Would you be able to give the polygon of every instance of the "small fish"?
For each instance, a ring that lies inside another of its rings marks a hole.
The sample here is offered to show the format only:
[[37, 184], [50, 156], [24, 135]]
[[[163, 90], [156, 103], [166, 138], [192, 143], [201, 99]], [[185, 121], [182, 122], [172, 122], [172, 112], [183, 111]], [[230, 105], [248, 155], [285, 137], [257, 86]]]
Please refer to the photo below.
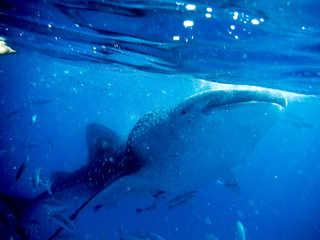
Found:
[[48, 140], [49, 141], [44, 141], [44, 143], [48, 144], [49, 147], [53, 149], [54, 149], [54, 143], [52, 141]]
[[185, 193], [181, 195], [179, 195], [172, 199], [168, 201], [168, 204], [171, 204], [178, 203], [187, 198], [193, 197], [195, 195], [193, 194], [197, 192], [195, 191], [191, 191], [186, 193]]
[[37, 114], [33, 115], [31, 119], [30, 124], [33, 125], [36, 123], [37, 119], [37, 115], [35, 115]]
[[9, 119], [13, 117], [22, 115], [22, 114], [31, 109], [33, 108], [31, 107], [47, 104], [53, 101], [54, 100], [42, 99], [36, 99], [24, 104], [18, 108], [19, 109], [13, 111], [6, 115], [6, 119]]
[[128, 234], [124, 234], [121, 228], [122, 227], [119, 227], [120, 235], [121, 235], [119, 240], [164, 240], [164, 238], [163, 238], [157, 234], [151, 232], [143, 231], [136, 231], [132, 233]]
[[69, 208], [70, 206], [69, 204], [63, 201], [52, 198], [50, 199], [46, 199], [41, 202], [41, 204], [45, 206], [51, 211], [59, 211], [57, 212], [63, 211]]
[[189, 203], [189, 202], [191, 198], [187, 198], [183, 200], [182, 201], [175, 204], [169, 205], [168, 206], [169, 211], [170, 210], [178, 206], [179, 206]]
[[5, 149], [1, 149], [0, 152], [0, 156], [8, 154], [12, 154], [16, 149], [17, 148], [13, 145], [9, 148]]
[[45, 187], [50, 195], [52, 194], [52, 188], [51, 190], [52, 185], [52, 181], [48, 180], [43, 180], [39, 182], [41, 183], [40, 184]]
[[283, 122], [286, 123], [288, 122], [289, 123], [294, 127], [298, 129], [310, 129], [316, 127], [316, 126], [310, 123], [305, 122], [303, 118], [295, 114], [287, 113], [286, 113], [282, 119]]
[[53, 214], [48, 211], [48, 215], [54, 219], [58, 225], [59, 225], [63, 228], [68, 231], [74, 231], [75, 227], [75, 225], [73, 221], [68, 218], [68, 217], [62, 214]]
[[14, 53], [16, 53], [16, 51], [11, 48], [10, 47], [6, 45], [5, 41], [2, 39], [1, 38], [0, 45], [0, 55], [6, 55]]
[[167, 202], [168, 209], [171, 209], [178, 206], [188, 203], [194, 196], [194, 193], [197, 191], [190, 191], [192, 192], [188, 192], [184, 194], [178, 196], [174, 198]]
[[103, 207], [103, 204], [98, 204], [100, 205], [96, 205], [93, 209], [95, 212], [99, 210]]
[[159, 191], [157, 192], [153, 195], [154, 201], [151, 205], [145, 208], [138, 208], [136, 209], [136, 213], [140, 213], [142, 212], [151, 210], [156, 209], [158, 203], [163, 199], [165, 199], [165, 196], [163, 196], [165, 192], [163, 191]]
[[218, 240], [218, 239], [214, 234], [208, 233], [207, 235], [206, 233], [205, 240]]
[[310, 129], [315, 127], [314, 125], [304, 122], [295, 122], [291, 121], [290, 124], [294, 127], [301, 130], [302, 129]]
[[25, 144], [21, 146], [29, 150], [30, 149], [32, 149], [39, 146], [39, 145], [35, 143], [31, 143], [29, 144]]
[[22, 113], [23, 113], [29, 109], [30, 108], [20, 108], [22, 109], [18, 109], [13, 111], [6, 115], [6, 119], [9, 119], [15, 116], [22, 115]]
[[8, 124], [0, 124], [0, 132], [12, 131], [15, 132], [18, 130], [13, 126]]
[[10, 152], [11, 149], [1, 149], [0, 152], [0, 156], [4, 155]]
[[21, 223], [24, 227], [29, 228], [40, 227], [41, 225], [42, 224], [38, 221], [34, 219], [28, 218], [24, 219], [21, 222]]
[[47, 104], [53, 101], [54, 100], [44, 99], [35, 99], [37, 100], [33, 100], [29, 103], [33, 106], [38, 106], [42, 105]]
[[62, 240], [73, 239], [77, 240], [84, 239], [82, 238], [78, 235], [70, 233], [66, 233], [64, 234], [59, 234], [56, 238], [55, 236], [54, 240]]
[[136, 208], [136, 213], [140, 213], [151, 210], [156, 209], [157, 205], [157, 199], [155, 199], [155, 201], [149, 206], [145, 208]]
[[42, 180], [41, 176], [41, 172], [42, 168], [41, 166], [40, 168], [38, 168], [35, 170], [34, 177], [32, 178], [33, 182], [32, 180], [34, 190], [36, 190]]
[[103, 240], [109, 240], [109, 239], [105, 234], [101, 233], [100, 234]]
[[16, 177], [16, 181], [20, 179], [21, 176], [27, 168], [29, 163], [29, 153], [27, 153], [27, 155], [26, 159], [20, 166], [17, 172]]
[[236, 240], [246, 240], [245, 234], [245, 230], [243, 224], [239, 221], [237, 221], [236, 236]]

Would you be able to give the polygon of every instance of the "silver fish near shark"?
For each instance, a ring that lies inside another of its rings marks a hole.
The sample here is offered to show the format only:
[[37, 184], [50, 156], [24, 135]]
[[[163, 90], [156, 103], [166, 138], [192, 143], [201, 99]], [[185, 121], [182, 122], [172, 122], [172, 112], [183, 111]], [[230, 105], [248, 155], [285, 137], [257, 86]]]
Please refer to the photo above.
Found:
[[73, 221], [68, 218], [68, 217], [63, 214], [54, 214], [49, 212], [51, 211], [48, 211], [48, 216], [49, 216], [54, 219], [56, 223], [66, 230], [69, 231], [74, 231], [75, 227], [75, 225]]
[[246, 240], [245, 231], [245, 229], [243, 225], [240, 221], [237, 221], [237, 227], [235, 232], [236, 236], [236, 240]]
[[32, 182], [34, 190], [36, 190], [39, 185], [40, 184], [42, 180], [41, 173], [42, 167], [39, 167], [41, 168], [37, 168], [35, 171], [33, 179], [32, 177]]
[[30, 159], [29, 154], [29, 152], [27, 152], [27, 154], [26, 158], [20, 166], [17, 171], [16, 176], [16, 181], [18, 181], [24, 172], [27, 168], [29, 164]]
[[[14, 197], [4, 193], [0, 194], [0, 198], [10, 209], [14, 209], [19, 204], [19, 211], [15, 211], [18, 220], [26, 215], [26, 209], [34, 208], [45, 199], [65, 190], [69, 191], [73, 188], [80, 185], [87, 190], [82, 192], [87, 195], [87, 200], [74, 213], [70, 218], [71, 223], [88, 203], [98, 206], [104, 198], [111, 200], [131, 195], [154, 196], [164, 195], [177, 196], [192, 193], [201, 187], [219, 180], [229, 187], [235, 189], [238, 184], [236, 179], [230, 171], [234, 167], [243, 162], [259, 141], [280, 118], [287, 105], [287, 99], [281, 91], [266, 89], [252, 89], [250, 90], [212, 90], [201, 92], [190, 97], [172, 107], [145, 114], [136, 124], [131, 131], [127, 139], [123, 140], [112, 130], [99, 124], [90, 124], [87, 128], [88, 161], [86, 165], [72, 173], [58, 172], [54, 173], [51, 179], [51, 196], [48, 192], [44, 192], [34, 199], [29, 199]], [[51, 236], [51, 240], [59, 234], [61, 229]], [[13, 197], [16, 201], [11, 201]]]
[[137, 231], [130, 233], [124, 233], [124, 232], [121, 226], [120, 228], [119, 226], [120, 238], [119, 240], [165, 240], [161, 236], [155, 233], [146, 231]]
[[136, 231], [138, 232], [136, 232], [129, 234], [125, 234], [121, 236], [119, 240], [164, 240], [164, 238], [163, 238], [157, 234], [150, 232]]

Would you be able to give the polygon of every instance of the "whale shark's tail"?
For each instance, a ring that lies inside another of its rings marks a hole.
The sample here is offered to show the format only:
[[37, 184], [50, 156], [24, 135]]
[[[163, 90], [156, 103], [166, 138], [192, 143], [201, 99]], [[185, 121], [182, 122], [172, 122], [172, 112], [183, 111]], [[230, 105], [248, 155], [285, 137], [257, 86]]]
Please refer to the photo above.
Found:
[[100, 191], [112, 183], [119, 178], [123, 176], [131, 173], [130, 164], [126, 164], [125, 150], [125, 146], [115, 132], [108, 128], [99, 124], [91, 124], [87, 126], [86, 134], [88, 149], [88, 163], [74, 172], [53, 172], [51, 175], [51, 187], [50, 191], [46, 191], [34, 198], [29, 198], [14, 196], [4, 193], [0, 193], [0, 219], [5, 227], [9, 228], [23, 239], [29, 239], [29, 233], [28, 229], [23, 227], [22, 221], [30, 216], [35, 209], [48, 197], [56, 196], [55, 193], [79, 185], [85, 185], [90, 194], [84, 206], [80, 210]]

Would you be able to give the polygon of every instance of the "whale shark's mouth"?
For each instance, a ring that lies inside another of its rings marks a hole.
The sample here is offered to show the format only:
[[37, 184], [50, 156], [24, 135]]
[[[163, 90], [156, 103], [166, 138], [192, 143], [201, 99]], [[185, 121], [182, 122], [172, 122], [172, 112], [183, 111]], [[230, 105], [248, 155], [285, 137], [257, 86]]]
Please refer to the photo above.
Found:
[[[278, 105], [281, 110], [287, 106], [287, 100], [286, 98], [281, 92], [272, 90], [262, 90], [258, 91], [246, 90], [236, 90], [229, 92], [228, 91], [228, 95], [223, 96], [219, 99], [214, 98], [210, 101], [208, 103], [204, 108], [204, 110], [211, 108], [214, 108], [221, 105], [243, 104], [254, 103], [270, 103], [276, 105]], [[217, 91], [217, 93], [219, 92], [223, 93], [226, 91]]]
[[238, 101], [240, 102], [235, 102], [227, 104], [208, 104], [202, 111], [207, 114], [207, 113], [211, 112], [220, 108], [224, 108], [228, 109], [228, 111], [232, 110], [232, 108], [235, 108], [243, 106], [252, 107], [252, 108], [258, 105], [270, 105], [276, 107], [279, 111], [283, 111], [285, 109], [286, 105], [281, 102], [277, 103], [278, 102], [259, 101], [246, 101], [248, 102]]

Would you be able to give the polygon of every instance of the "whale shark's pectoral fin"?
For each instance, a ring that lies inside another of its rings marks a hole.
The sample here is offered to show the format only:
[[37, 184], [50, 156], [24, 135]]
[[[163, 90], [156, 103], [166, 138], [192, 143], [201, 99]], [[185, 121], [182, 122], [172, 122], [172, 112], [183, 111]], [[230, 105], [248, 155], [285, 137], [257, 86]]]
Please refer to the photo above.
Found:
[[240, 187], [237, 179], [233, 174], [232, 172], [228, 171], [224, 171], [219, 177], [218, 182], [223, 184], [234, 193], [237, 195], [241, 194], [240, 193]]

